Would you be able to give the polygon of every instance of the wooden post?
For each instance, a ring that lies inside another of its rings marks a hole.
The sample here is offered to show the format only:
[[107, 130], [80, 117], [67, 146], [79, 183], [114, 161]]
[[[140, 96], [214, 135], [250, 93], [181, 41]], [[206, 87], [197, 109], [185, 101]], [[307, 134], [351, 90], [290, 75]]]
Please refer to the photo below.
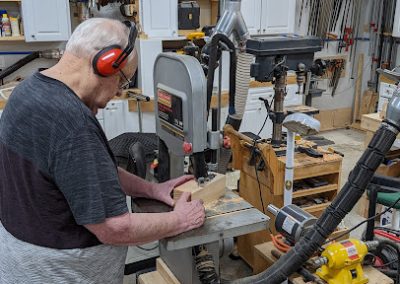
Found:
[[353, 112], [353, 116], [352, 123], [354, 123], [358, 120], [359, 121], [361, 120], [360, 109], [361, 95], [362, 87], [363, 73], [364, 59], [364, 55], [365, 54], [361, 53], [358, 58], [357, 71], [356, 83], [355, 90], [354, 99]]

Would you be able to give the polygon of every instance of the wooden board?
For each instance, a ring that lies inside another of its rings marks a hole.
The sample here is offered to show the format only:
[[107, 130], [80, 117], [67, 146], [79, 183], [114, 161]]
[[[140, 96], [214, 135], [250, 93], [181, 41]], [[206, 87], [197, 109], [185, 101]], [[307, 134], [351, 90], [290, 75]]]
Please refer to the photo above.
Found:
[[4, 109], [5, 105], [6, 105], [6, 101], [0, 98], [0, 109]]
[[[363, 268], [365, 276], [369, 279], [369, 280], [368, 284], [393, 284], [394, 282], [392, 279], [387, 276], [376, 269], [370, 266], [367, 266], [363, 267]], [[297, 284], [313, 284], [316, 282], [306, 282], [301, 278], [303, 277], [298, 277], [293, 279], [292, 278], [292, 283]]]
[[361, 102], [361, 112], [360, 114], [362, 115], [375, 112], [376, 110], [376, 105], [378, 101], [379, 98], [378, 93], [375, 92], [371, 90], [365, 90]]
[[165, 263], [161, 258], [157, 258], [156, 263], [156, 269], [157, 271], [162, 277], [165, 281], [167, 283], [176, 284], [180, 284], [180, 282], [171, 271]]
[[226, 188], [226, 176], [221, 174], [214, 174], [216, 175], [211, 181], [206, 183], [204, 186], [200, 187], [196, 180], [191, 180], [175, 188], [173, 192], [173, 196], [174, 200], [178, 200], [183, 192], [190, 192], [192, 200], [203, 200], [204, 203], [208, 203], [214, 201], [218, 199], [225, 194]]
[[361, 98], [361, 89], [363, 74], [364, 58], [364, 54], [360, 53], [358, 57], [357, 72], [356, 84], [355, 89], [354, 99], [353, 112], [352, 122], [354, 122], [361, 119], [360, 111], [361, 107], [360, 108]]
[[321, 125], [320, 131], [324, 131], [338, 129], [347, 127], [351, 125], [352, 115], [352, 109], [350, 108], [339, 108], [341, 109], [322, 110], [318, 111], [320, 112], [314, 116], [316, 119], [320, 121]]
[[[154, 99], [149, 100], [151, 101], [145, 102], [141, 102], [141, 111], [144, 112], [154, 112], [155, 110], [155, 104]], [[223, 91], [221, 95], [221, 107], [227, 107], [229, 104], [229, 94], [227, 91]], [[129, 112], [136, 112], [137, 110], [137, 101], [134, 99], [128, 99], [128, 106]], [[212, 97], [211, 104], [210, 108], [217, 108], [218, 104], [218, 100], [217, 95], [213, 95]]]
[[[249, 84], [250, 89], [251, 88], [268, 87], [273, 87], [274, 85], [270, 82], [258, 82], [260, 81], [251, 80]], [[287, 82], [285, 82], [289, 85], [292, 85], [297, 84], [296, 80], [296, 76], [294, 76], [288, 75], [287, 78]]]
[[138, 283], [141, 284], [171, 284], [167, 282], [166, 282], [159, 272], [157, 271], [152, 272], [143, 274], [141, 274], [138, 278]]

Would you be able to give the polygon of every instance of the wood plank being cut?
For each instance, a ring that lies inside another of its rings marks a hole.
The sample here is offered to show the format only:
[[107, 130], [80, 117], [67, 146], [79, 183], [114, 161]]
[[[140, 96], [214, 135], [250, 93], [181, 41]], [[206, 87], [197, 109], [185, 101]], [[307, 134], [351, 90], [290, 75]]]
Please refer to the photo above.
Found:
[[197, 181], [191, 180], [181, 185], [174, 189], [173, 193], [173, 197], [176, 202], [179, 198], [183, 192], [191, 192], [191, 200], [202, 200], [205, 204], [214, 201], [218, 199], [224, 195], [226, 190], [226, 179], [225, 175], [215, 173], [215, 177], [211, 181], [207, 182], [202, 186], [198, 185]]
[[157, 258], [156, 263], [156, 269], [158, 273], [162, 276], [166, 283], [177, 284], [181, 284], [180, 281], [179, 281], [161, 258]]

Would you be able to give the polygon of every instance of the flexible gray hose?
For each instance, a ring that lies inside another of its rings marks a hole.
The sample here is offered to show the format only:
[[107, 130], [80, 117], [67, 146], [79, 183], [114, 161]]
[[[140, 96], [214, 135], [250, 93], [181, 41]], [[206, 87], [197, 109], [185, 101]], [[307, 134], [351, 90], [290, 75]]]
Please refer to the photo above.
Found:
[[236, 113], [232, 117], [236, 119], [242, 119], [244, 114], [249, 88], [250, 74], [250, 66], [254, 59], [254, 56], [250, 54], [244, 52], [240, 52], [237, 56], [237, 61], [236, 84], [235, 107]]

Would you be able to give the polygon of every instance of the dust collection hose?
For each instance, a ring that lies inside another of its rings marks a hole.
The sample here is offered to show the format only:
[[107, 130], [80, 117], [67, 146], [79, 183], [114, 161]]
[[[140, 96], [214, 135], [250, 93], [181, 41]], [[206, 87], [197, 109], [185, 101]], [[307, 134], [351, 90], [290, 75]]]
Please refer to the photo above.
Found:
[[254, 55], [243, 52], [239, 52], [237, 55], [236, 85], [235, 91], [236, 91], [234, 104], [235, 108], [235, 114], [229, 114], [226, 123], [232, 125], [234, 129], [238, 131], [240, 127], [243, 117], [245, 110], [246, 103], [248, 95], [250, 78], [250, 68], [251, 64], [254, 60]]
[[32, 52], [32, 53], [24, 57], [18, 61], [14, 64], [0, 72], [0, 80], [1, 80], [10, 75], [16, 71], [30, 62], [40, 57], [40, 52], [36, 51], [37, 52]]
[[223, 34], [215, 34], [211, 40], [210, 48], [209, 67], [207, 79], [207, 114], [210, 110], [211, 101], [213, 90], [215, 71], [218, 59], [218, 53], [219, 43], [221, 42], [227, 45], [230, 50], [230, 66], [229, 89], [229, 113], [235, 114], [235, 106], [236, 80], [236, 68], [237, 64], [236, 55], [236, 50], [234, 45], [228, 37]]
[[288, 253], [284, 255], [272, 266], [259, 274], [230, 282], [235, 284], [258, 283], [279, 284], [286, 280], [290, 275], [298, 270], [320, 247], [339, 224], [343, 218], [347, 215], [357, 202], [364, 192], [374, 173], [383, 160], [385, 156], [390, 149], [400, 130], [400, 96], [397, 89], [389, 104], [387, 111], [387, 118], [376, 132], [364, 153], [349, 176], [348, 180], [331, 204], [324, 212], [315, 224], [314, 229], [309, 231]]

